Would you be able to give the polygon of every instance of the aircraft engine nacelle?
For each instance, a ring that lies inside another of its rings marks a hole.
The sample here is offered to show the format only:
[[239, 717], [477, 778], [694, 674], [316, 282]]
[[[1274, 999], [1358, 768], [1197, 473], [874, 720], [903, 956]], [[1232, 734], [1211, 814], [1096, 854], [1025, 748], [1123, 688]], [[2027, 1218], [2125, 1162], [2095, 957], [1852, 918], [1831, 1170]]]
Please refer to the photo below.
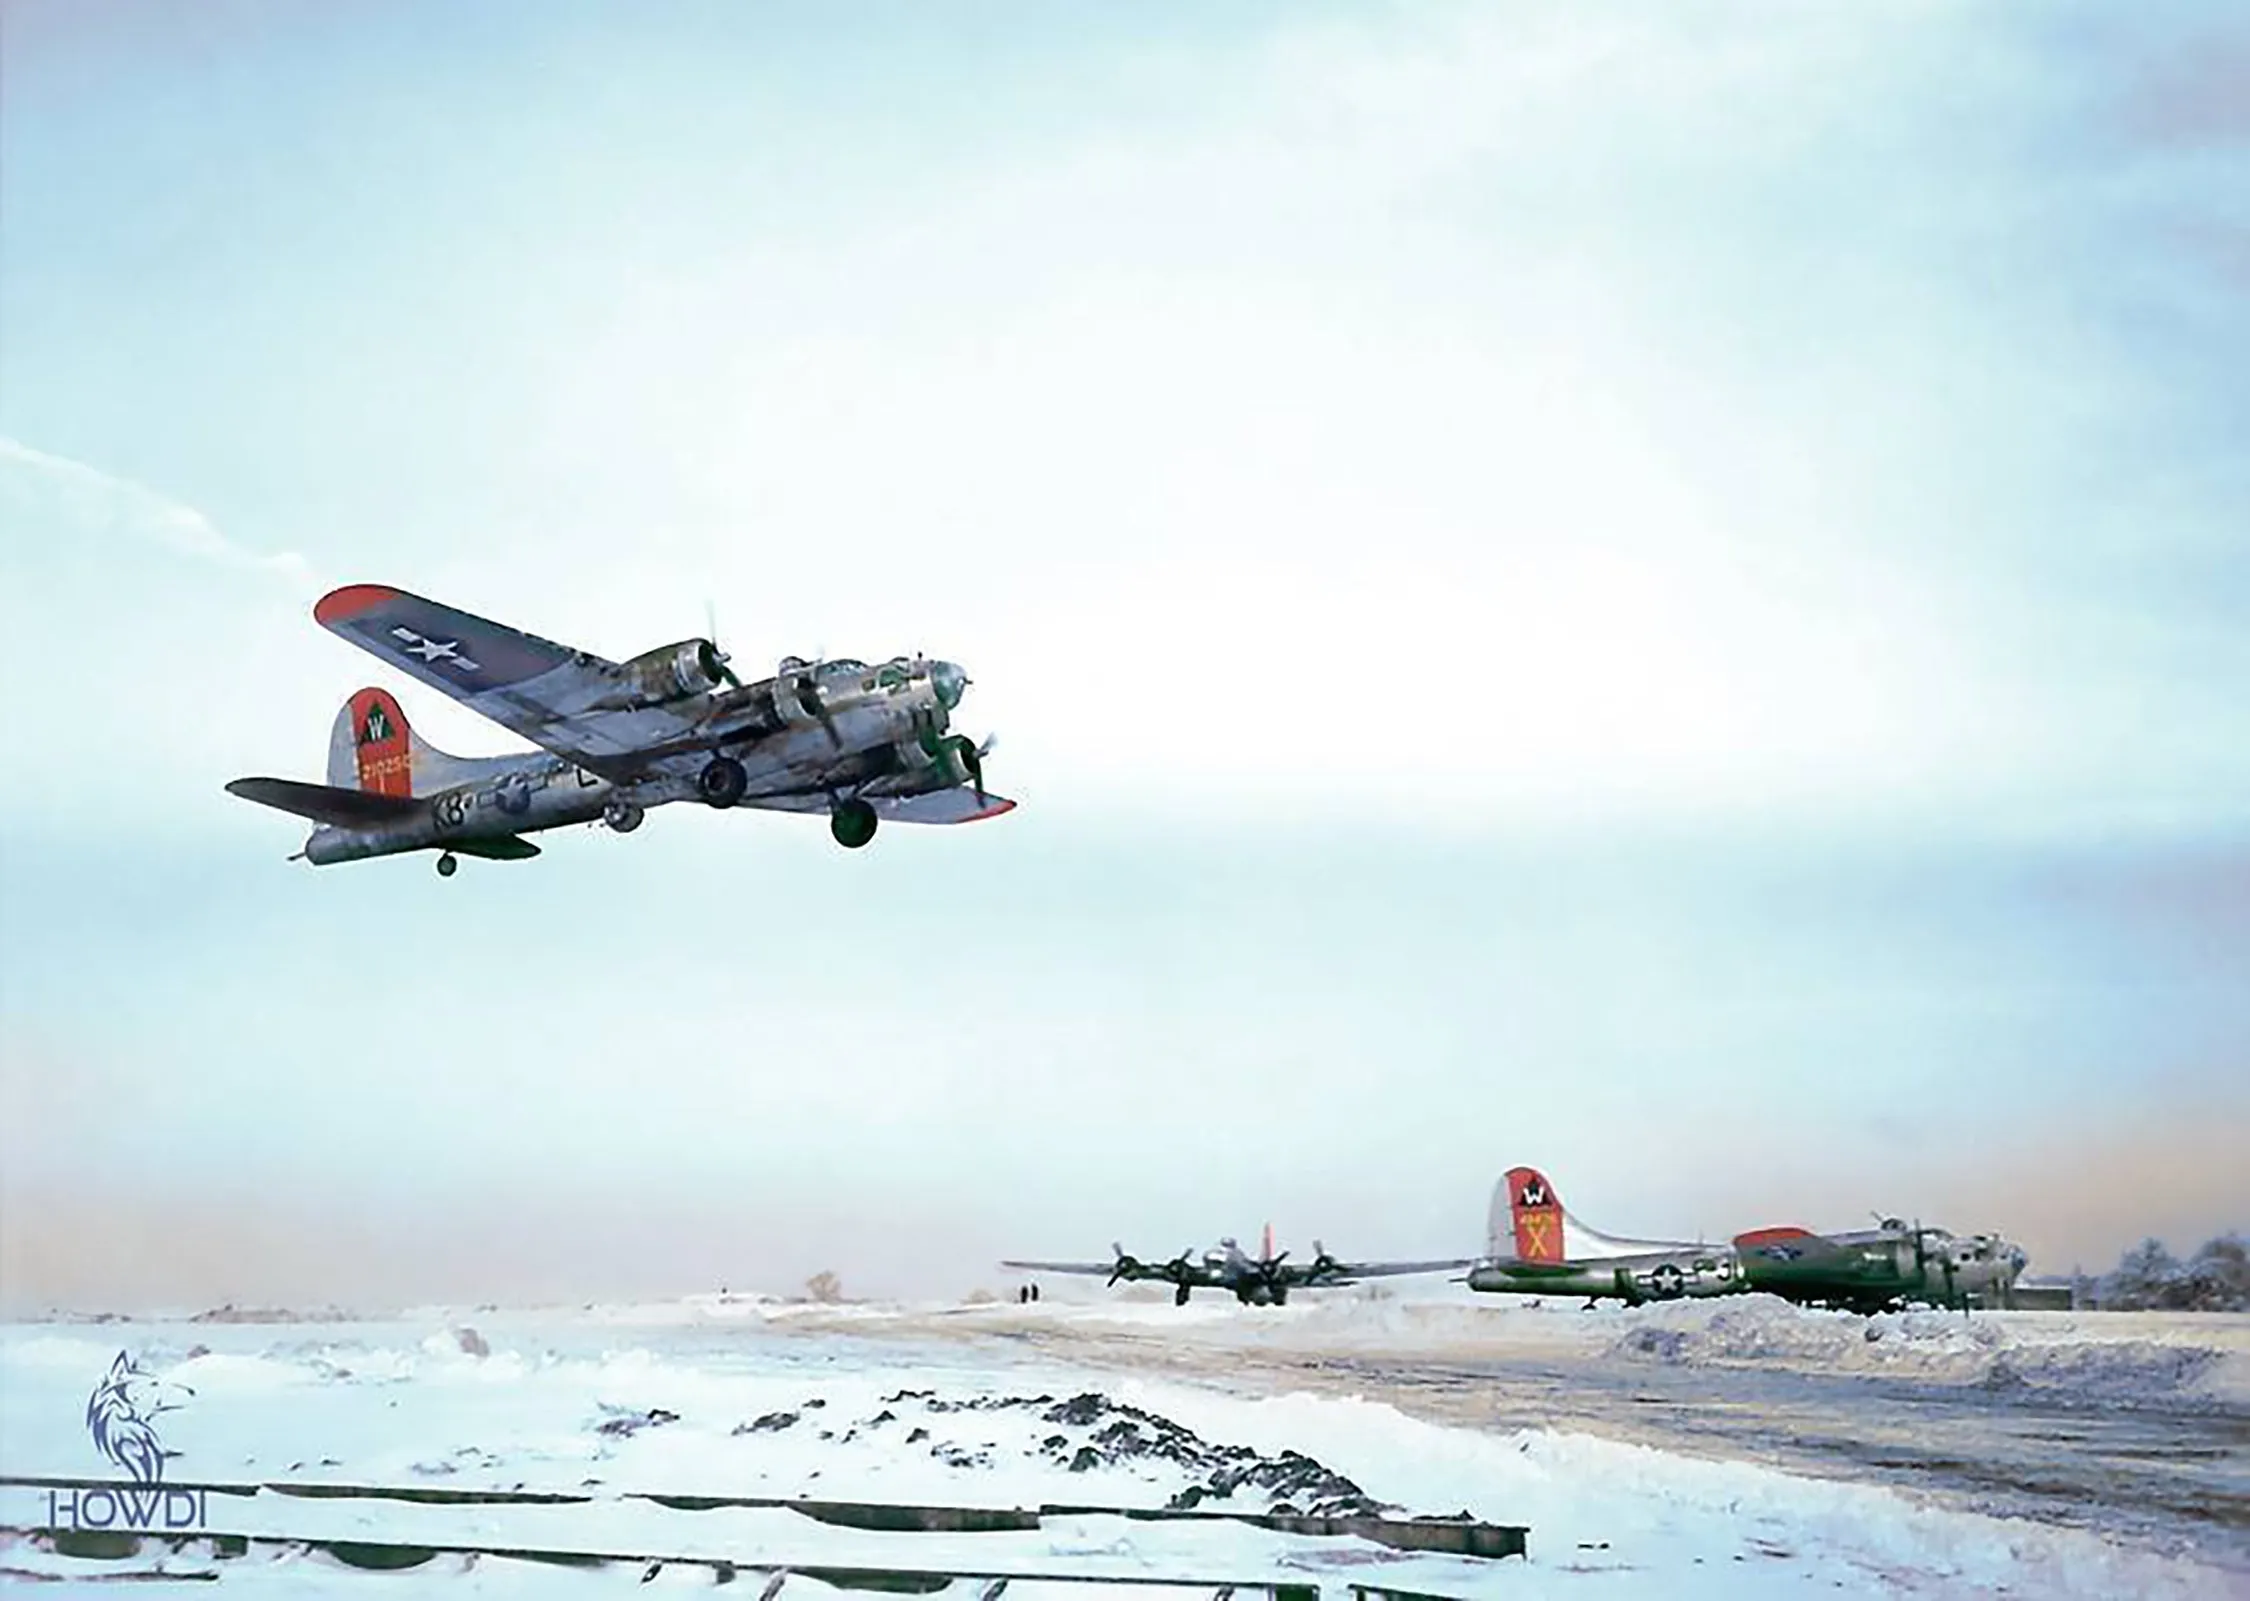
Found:
[[975, 749], [974, 742], [961, 735], [946, 735], [930, 743], [918, 737], [897, 741], [893, 747], [899, 766], [904, 770], [919, 773], [933, 773], [941, 787], [969, 783], [974, 775], [970, 763]]
[[813, 726], [821, 722], [820, 709], [825, 703], [820, 686], [812, 670], [815, 665], [795, 656], [782, 659], [773, 684], [775, 711], [785, 725], [791, 727]]
[[692, 639], [644, 653], [622, 664], [636, 703], [646, 705], [663, 704], [710, 692], [723, 682], [723, 661], [715, 643], [706, 639]]

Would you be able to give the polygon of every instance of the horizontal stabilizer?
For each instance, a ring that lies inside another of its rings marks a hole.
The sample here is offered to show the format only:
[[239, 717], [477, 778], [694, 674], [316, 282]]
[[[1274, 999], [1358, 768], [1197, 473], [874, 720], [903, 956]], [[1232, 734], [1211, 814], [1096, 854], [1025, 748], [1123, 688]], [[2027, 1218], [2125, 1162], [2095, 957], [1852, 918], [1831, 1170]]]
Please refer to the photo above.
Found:
[[518, 836], [505, 835], [487, 838], [453, 840], [447, 848], [457, 854], [493, 860], [525, 860], [541, 854], [540, 847]]
[[413, 797], [339, 788], [268, 777], [248, 777], [232, 781], [224, 787], [230, 794], [329, 826], [351, 829], [375, 827], [418, 812], [424, 804]]

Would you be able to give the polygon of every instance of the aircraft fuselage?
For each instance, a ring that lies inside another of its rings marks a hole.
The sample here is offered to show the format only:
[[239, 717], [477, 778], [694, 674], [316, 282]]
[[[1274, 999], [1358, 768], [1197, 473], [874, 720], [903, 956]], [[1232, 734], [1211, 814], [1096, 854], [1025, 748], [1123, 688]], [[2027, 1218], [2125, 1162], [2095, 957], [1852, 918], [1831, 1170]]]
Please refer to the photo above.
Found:
[[562, 758], [542, 753], [499, 759], [487, 776], [433, 793], [415, 813], [372, 829], [317, 828], [308, 840], [304, 851], [309, 862], [324, 865], [435, 847], [460, 848], [601, 818], [619, 787]]
[[1477, 1291], [1593, 1298], [1621, 1298], [1632, 1304], [1653, 1300], [1738, 1294], [1752, 1287], [1743, 1280], [1741, 1265], [1732, 1249], [1712, 1248], [1685, 1253], [1546, 1264], [1492, 1259], [1475, 1265], [1467, 1279], [1470, 1288]]
[[1989, 1234], [1962, 1239], [1941, 1230], [1882, 1229], [1818, 1237], [1809, 1247], [1783, 1240], [1544, 1264], [1492, 1257], [1471, 1268], [1467, 1281], [1473, 1291], [1642, 1302], [1765, 1292], [1802, 1304], [1871, 1312], [1918, 1303], [1956, 1309], [2006, 1307], [2023, 1262], [2021, 1250]]

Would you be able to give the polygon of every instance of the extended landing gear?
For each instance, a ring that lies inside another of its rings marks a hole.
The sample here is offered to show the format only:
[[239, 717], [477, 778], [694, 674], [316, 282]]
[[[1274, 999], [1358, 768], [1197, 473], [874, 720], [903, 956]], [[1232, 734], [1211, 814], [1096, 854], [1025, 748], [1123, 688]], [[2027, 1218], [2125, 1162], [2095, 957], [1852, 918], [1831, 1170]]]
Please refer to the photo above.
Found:
[[440, 876], [449, 878], [458, 871], [458, 859], [450, 852], [444, 852], [439, 855], [436, 862], [436, 871]]
[[703, 800], [714, 808], [724, 809], [737, 804], [747, 791], [748, 773], [741, 762], [727, 756], [715, 756], [702, 770], [697, 779], [698, 792]]
[[874, 838], [878, 825], [878, 816], [870, 804], [863, 800], [855, 799], [837, 804], [831, 813], [831, 832], [837, 843], [849, 850], [865, 846]]
[[611, 830], [621, 833], [630, 833], [640, 825], [645, 815], [644, 809], [638, 804], [623, 800], [612, 800], [606, 804], [601, 819]]
[[1190, 1297], [1190, 1286], [1186, 1284], [1181, 1284], [1176, 1287], [1174, 1297], [1175, 1305], [1182, 1306], [1188, 1304]]

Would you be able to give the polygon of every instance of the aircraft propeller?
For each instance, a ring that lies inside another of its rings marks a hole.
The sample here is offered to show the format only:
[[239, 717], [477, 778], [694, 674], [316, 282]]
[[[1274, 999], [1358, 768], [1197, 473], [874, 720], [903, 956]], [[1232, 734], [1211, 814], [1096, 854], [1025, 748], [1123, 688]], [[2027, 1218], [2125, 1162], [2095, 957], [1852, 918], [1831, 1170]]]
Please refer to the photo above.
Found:
[[980, 743], [973, 743], [962, 735], [940, 736], [938, 718], [925, 708], [915, 714], [914, 724], [921, 747], [933, 760], [941, 758], [949, 746], [955, 753], [981, 808], [989, 798], [984, 783], [983, 759], [996, 745], [997, 735], [989, 735]]
[[969, 777], [977, 801], [980, 808], [987, 803], [987, 795], [984, 783], [982, 759], [992, 748], [996, 740], [996, 735], [988, 735], [981, 745], [973, 745], [963, 739], [958, 746], [963, 766]]
[[706, 623], [706, 641], [709, 645], [711, 653], [708, 665], [714, 676], [737, 691], [743, 687], [739, 678], [728, 665], [732, 658], [718, 643], [714, 604], [707, 596], [705, 601]]
[[[1956, 1297], [1956, 1265], [1952, 1243], [1950, 1238], [1938, 1254], [1945, 1284], [1945, 1304], [1951, 1307]], [[1915, 1220], [1917, 1263], [1923, 1285], [1927, 1285], [1925, 1232], [1917, 1216]]]
[[1113, 1242], [1113, 1253], [1115, 1261], [1106, 1282], [1107, 1287], [1113, 1287], [1121, 1277], [1141, 1269], [1141, 1263], [1123, 1250], [1121, 1243]]
[[733, 669], [726, 665], [733, 660], [718, 641], [718, 608], [711, 604], [711, 596], [704, 596], [704, 643], [707, 649], [701, 662], [703, 670], [732, 690], [742, 689], [742, 679], [733, 676]]

